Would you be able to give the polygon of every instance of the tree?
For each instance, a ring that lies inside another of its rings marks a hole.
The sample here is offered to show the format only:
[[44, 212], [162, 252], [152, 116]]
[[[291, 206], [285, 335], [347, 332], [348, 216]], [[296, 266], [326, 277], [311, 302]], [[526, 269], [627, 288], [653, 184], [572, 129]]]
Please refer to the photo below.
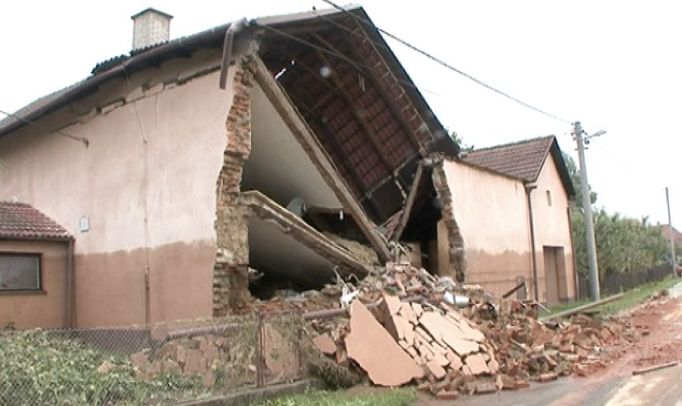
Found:
[[461, 151], [464, 152], [469, 152], [473, 151], [475, 147], [474, 146], [473, 144], [466, 144], [461, 136], [460, 137], [456, 131], [452, 131], [450, 134], [451, 139], [459, 146]]
[[[649, 224], [648, 218], [636, 219], [624, 217], [617, 213], [609, 214], [604, 208], [596, 209], [592, 207], [597, 251], [597, 257], [601, 280], [613, 273], [634, 272], [665, 263], [667, 254], [667, 244], [659, 229]], [[575, 163], [570, 156], [563, 154], [576, 194], [575, 200], [571, 205], [571, 226], [573, 237], [576, 265], [580, 274], [586, 275], [588, 270], [584, 218], [580, 185], [580, 177]], [[597, 194], [590, 189], [590, 199], [593, 206], [597, 200]]]

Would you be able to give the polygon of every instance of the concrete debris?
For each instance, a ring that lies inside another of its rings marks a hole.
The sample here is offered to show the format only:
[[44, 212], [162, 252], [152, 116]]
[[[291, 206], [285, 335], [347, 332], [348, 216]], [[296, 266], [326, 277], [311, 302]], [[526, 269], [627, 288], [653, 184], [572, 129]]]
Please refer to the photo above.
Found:
[[358, 363], [362, 369], [366, 371], [371, 381], [376, 385], [393, 387], [402, 385], [423, 376], [423, 371], [413, 360], [395, 341], [361, 302], [355, 301], [351, 304], [350, 313], [350, 332], [345, 338], [345, 345], [349, 358]]
[[336, 345], [332, 339], [329, 335], [325, 333], [314, 338], [313, 343], [323, 354], [328, 355], [333, 355], [336, 353], [337, 349]]
[[[316, 332], [313, 344], [331, 361], [356, 373], [364, 374], [374, 385], [397, 386], [413, 383], [420, 389], [444, 399], [453, 399], [460, 393], [474, 394], [528, 387], [530, 381], [545, 382], [570, 374], [585, 375], [605, 365], [600, 359], [608, 348], [621, 346], [637, 340], [639, 335], [633, 326], [617, 320], [599, 321], [583, 314], [575, 315], [569, 319], [547, 321], [537, 320], [537, 304], [513, 299], [495, 299], [479, 286], [457, 284], [449, 278], [438, 278], [406, 262], [390, 263], [361, 280], [339, 282], [294, 303]], [[350, 304], [350, 311], [343, 309], [340, 300], [343, 292], [358, 292]], [[467, 297], [466, 306], [459, 308], [458, 297]]]

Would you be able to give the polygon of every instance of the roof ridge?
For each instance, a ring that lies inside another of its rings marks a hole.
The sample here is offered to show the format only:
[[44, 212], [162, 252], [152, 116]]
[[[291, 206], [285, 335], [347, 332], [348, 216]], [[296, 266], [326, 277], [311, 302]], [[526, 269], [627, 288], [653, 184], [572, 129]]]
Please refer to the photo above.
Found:
[[501, 144], [486, 147], [475, 149], [467, 154], [475, 153], [481, 151], [487, 151], [501, 148], [514, 146], [519, 145], [550, 138], [556, 138], [556, 136], [552, 134], [548, 135], [540, 136], [528, 139]]

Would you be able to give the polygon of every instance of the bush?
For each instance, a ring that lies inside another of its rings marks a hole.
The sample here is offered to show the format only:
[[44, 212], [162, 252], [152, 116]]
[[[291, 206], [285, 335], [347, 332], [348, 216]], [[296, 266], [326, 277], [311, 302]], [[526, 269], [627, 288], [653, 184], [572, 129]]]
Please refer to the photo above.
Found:
[[33, 331], [15, 332], [7, 331], [0, 333], [0, 405], [56, 404], [61, 405], [76, 405], [131, 404], [152, 403], [163, 399], [173, 392], [192, 390], [201, 385], [197, 380], [173, 374], [167, 374], [146, 382], [136, 378], [134, 369], [127, 359], [111, 356], [88, 347], [76, 340], [72, 340], [49, 332], [37, 330]]

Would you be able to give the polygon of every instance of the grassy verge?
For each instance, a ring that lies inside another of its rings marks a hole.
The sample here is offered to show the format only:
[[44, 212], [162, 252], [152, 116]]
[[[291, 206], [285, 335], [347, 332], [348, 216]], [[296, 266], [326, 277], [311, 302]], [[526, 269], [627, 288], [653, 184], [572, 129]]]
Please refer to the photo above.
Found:
[[[669, 276], [660, 281], [650, 282], [635, 288], [623, 292], [624, 296], [618, 300], [593, 308], [600, 311], [600, 315], [611, 315], [635, 306], [661, 290], [669, 288], [680, 282], [680, 279]], [[580, 306], [589, 303], [589, 300], [585, 299], [576, 302], [561, 304], [550, 308], [550, 312], [542, 317], [550, 317], [554, 314]], [[601, 296], [604, 298], [608, 296]]]
[[416, 400], [416, 394], [413, 388], [401, 388], [399, 389], [385, 390], [362, 394], [350, 394], [346, 392], [337, 392], [322, 390], [309, 390], [302, 394], [285, 396], [268, 400], [257, 405], [260, 406], [283, 406], [306, 405], [331, 406], [406, 406], [413, 405]]

